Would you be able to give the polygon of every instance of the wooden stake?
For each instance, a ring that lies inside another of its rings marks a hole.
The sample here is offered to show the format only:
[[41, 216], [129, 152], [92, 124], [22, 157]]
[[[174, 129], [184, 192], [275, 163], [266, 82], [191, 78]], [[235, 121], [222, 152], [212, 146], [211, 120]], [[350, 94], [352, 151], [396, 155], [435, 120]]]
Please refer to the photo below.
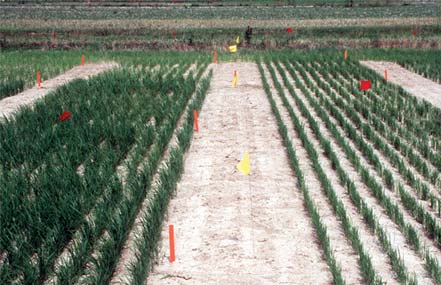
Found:
[[194, 110], [193, 114], [194, 118], [194, 129], [197, 133], [199, 131], [198, 124], [198, 114], [197, 110]]
[[344, 60], [347, 60], [348, 56], [348, 52], [349, 51], [345, 50], [344, 55]]
[[217, 63], [217, 53], [215, 49], [213, 56], [213, 63]]
[[385, 69], [384, 72], [384, 77], [386, 81], [388, 80], [388, 76], [387, 69]]
[[169, 239], [170, 255], [169, 259], [172, 264], [175, 260], [175, 253], [174, 236], [174, 227], [173, 225], [169, 225]]
[[38, 88], [40, 88], [41, 78], [41, 76], [40, 71], [37, 71], [37, 84]]

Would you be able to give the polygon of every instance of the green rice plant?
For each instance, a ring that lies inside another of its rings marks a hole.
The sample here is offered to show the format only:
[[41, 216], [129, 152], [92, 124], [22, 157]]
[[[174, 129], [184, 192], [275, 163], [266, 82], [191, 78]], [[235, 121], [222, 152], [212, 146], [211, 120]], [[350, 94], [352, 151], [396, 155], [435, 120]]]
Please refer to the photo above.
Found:
[[[378, 199], [387, 203], [384, 204], [388, 214], [402, 229], [408, 241], [418, 249], [419, 247], [419, 242], [417, 234], [411, 226], [405, 223], [396, 205], [393, 205], [389, 199], [385, 199], [384, 192], [382, 192], [381, 188], [370, 176], [367, 170], [362, 166], [360, 164], [359, 160], [355, 159], [356, 155], [348, 146], [344, 141], [341, 136], [322, 110], [320, 106], [315, 102], [307, 91], [308, 90], [302, 88], [304, 93], [325, 122], [328, 127], [338, 139], [337, 140], [356, 166], [364, 180], [371, 189], [378, 189], [374, 192], [382, 195], [378, 196]], [[429, 261], [426, 257], [426, 266], [434, 266], [435, 263], [431, 262], [429, 265]], [[440, 268], [434, 268], [429, 270], [432, 272], [438, 272]], [[296, 78], [296, 76], [292, 69], [288, 67], [292, 75]], [[319, 91], [318, 94], [321, 100], [325, 98], [323, 96]], [[302, 85], [300, 81], [296, 79], [297, 84]], [[394, 265], [400, 265], [395, 260]], [[399, 274], [405, 278], [400, 269], [400, 273]], [[329, 107], [336, 108], [333, 106], [328, 104]], [[436, 274], [431, 276], [436, 278]], [[338, 112], [334, 112], [334, 114], [339, 114]], [[404, 193], [402, 193], [402, 200]], [[430, 225], [434, 226], [431, 222]], [[428, 215], [426, 216], [430, 217], [432, 216]], [[403, 191], [401, 186], [401, 191]], [[429, 221], [431, 221], [429, 217]]]
[[335, 284], [346, 284], [341, 274], [341, 268], [337, 263], [331, 248], [330, 245], [326, 227], [322, 222], [316, 206], [311, 199], [303, 177], [304, 177], [295, 152], [288, 135], [286, 125], [284, 124], [279, 111], [277, 107], [263, 70], [262, 64], [259, 62], [259, 67], [264, 89], [269, 99], [272, 111], [276, 118], [281, 136], [287, 149], [288, 155], [290, 160], [290, 164], [296, 174], [297, 179], [305, 201], [305, 205], [316, 229], [319, 241], [325, 253], [326, 259], [332, 273]]
[[160, 235], [163, 217], [169, 201], [179, 179], [182, 170], [183, 160], [183, 154], [188, 148], [193, 131], [193, 121], [192, 116], [193, 110], [200, 108], [207, 92], [212, 75], [210, 70], [210, 74], [202, 80], [200, 85], [196, 92], [195, 96], [188, 106], [184, 123], [178, 131], [177, 129], [178, 145], [171, 150], [168, 161], [160, 171], [159, 178], [159, 184], [153, 197], [154, 200], [150, 202], [146, 212], [142, 215], [142, 230], [137, 235], [135, 241], [136, 250], [135, 251], [136, 260], [130, 266], [130, 284], [144, 284], [149, 269], [156, 254], [156, 248]]
[[[403, 161], [387, 144], [383, 143], [381, 139], [373, 132], [370, 129], [369, 125], [363, 124], [353, 111], [352, 113], [351, 107], [344, 110], [351, 112], [352, 117], [362, 129], [364, 134], [371, 133], [366, 137], [371, 139], [377, 147], [385, 153], [390, 158], [393, 165], [397, 166], [399, 171], [407, 180], [414, 188], [417, 192], [420, 198], [426, 200], [430, 200], [433, 208], [439, 212], [440, 200], [434, 194], [430, 192], [428, 186], [417, 178], [415, 176], [412, 170], [407, 167], [406, 166]], [[378, 159], [374, 161], [377, 168], [382, 175], [385, 180], [387, 185], [392, 186], [391, 180], [392, 176], [390, 171], [381, 169]], [[338, 107], [347, 107], [343, 104]], [[408, 152], [412, 152], [409, 149]]]

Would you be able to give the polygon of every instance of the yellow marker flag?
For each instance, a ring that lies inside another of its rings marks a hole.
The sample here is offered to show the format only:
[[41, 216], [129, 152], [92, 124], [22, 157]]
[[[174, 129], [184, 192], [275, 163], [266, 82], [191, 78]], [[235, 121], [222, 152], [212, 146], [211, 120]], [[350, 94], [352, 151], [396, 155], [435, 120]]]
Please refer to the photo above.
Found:
[[236, 41], [237, 44], [240, 44], [240, 36], [237, 36]]
[[231, 53], [235, 53], [237, 50], [237, 45], [231, 45], [233, 46], [229, 46], [229, 50]]
[[250, 173], [250, 164], [249, 155], [248, 151], [246, 152], [245, 153], [244, 157], [241, 161], [237, 166], [237, 169], [243, 173], [247, 175], [251, 174]]
[[233, 77], [233, 79], [231, 87], [236, 87], [238, 79], [237, 75]]

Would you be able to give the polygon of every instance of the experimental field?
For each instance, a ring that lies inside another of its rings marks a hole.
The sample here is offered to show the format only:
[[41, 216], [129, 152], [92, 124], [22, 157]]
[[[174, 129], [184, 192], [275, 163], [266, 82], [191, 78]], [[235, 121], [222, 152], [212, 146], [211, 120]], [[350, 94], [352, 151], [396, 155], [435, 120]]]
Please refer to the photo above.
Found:
[[[49, 1], [45, 3], [8, 1], [0, 3], [0, 274], [1, 284], [441, 284], [441, 25], [438, 3], [355, 3], [351, 9], [345, 1], [275, 1], [162, 2], [158, 1], [102, 2]], [[254, 34], [248, 42], [243, 32], [251, 24]], [[237, 52], [228, 49], [236, 44]]]

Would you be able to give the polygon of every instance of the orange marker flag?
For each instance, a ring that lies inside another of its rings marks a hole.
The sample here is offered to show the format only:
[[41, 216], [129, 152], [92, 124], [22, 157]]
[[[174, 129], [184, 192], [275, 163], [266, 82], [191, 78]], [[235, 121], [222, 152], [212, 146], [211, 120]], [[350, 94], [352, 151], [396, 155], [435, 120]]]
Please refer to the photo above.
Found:
[[85, 58], [84, 54], [82, 54], [81, 59], [81, 65], [85, 65]]
[[217, 63], [217, 53], [215, 49], [213, 56], [213, 63]]
[[169, 241], [170, 251], [170, 255], [169, 259], [172, 264], [175, 260], [175, 252], [174, 235], [174, 227], [173, 225], [169, 225]]
[[194, 110], [193, 114], [194, 124], [194, 129], [197, 133], [199, 131], [198, 122], [198, 114], [197, 110]]
[[39, 89], [40, 87], [41, 79], [41, 75], [39, 70], [37, 73], [37, 85]]

